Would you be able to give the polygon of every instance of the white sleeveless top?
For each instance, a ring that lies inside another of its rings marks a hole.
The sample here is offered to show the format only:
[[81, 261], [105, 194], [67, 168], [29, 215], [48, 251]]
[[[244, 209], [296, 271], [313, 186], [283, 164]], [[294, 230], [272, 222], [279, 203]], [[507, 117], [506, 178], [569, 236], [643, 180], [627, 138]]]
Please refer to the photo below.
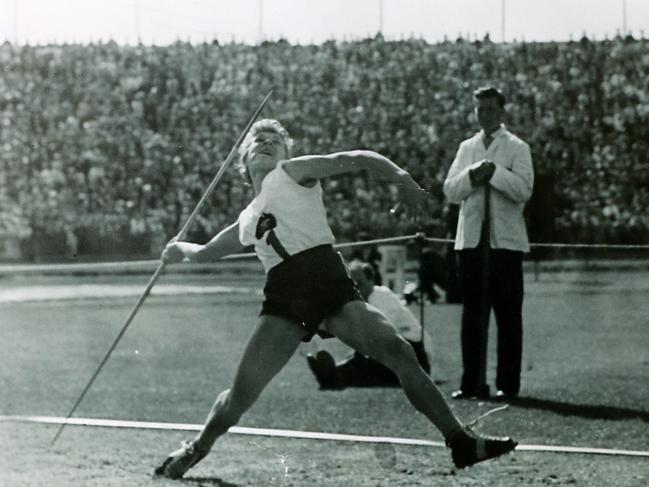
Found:
[[[299, 184], [288, 175], [283, 167], [286, 161], [280, 161], [274, 169], [266, 175], [262, 182], [261, 191], [239, 215], [239, 240], [245, 246], [253, 245], [266, 273], [277, 264], [281, 263], [283, 259], [267, 240], [269, 233], [274, 232], [276, 239], [290, 256], [322, 244], [334, 244], [335, 238], [329, 226], [322, 197], [323, 190], [319, 181], [312, 187], [305, 187]], [[276, 222], [276, 227], [263, 233], [258, 240], [256, 234], [262, 214], [271, 215]]]

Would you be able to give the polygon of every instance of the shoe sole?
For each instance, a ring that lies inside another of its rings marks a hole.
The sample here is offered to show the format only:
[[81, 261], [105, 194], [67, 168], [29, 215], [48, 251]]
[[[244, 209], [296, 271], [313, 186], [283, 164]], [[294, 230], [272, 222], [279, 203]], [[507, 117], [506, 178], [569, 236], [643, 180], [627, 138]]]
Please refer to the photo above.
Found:
[[509, 440], [503, 447], [501, 451], [497, 451], [476, 460], [472, 462], [462, 463], [457, 463], [454, 461], [455, 466], [459, 469], [466, 468], [481, 462], [497, 458], [511, 452], [515, 449], [518, 444], [515, 440]]
[[167, 473], [167, 468], [174, 458], [170, 456], [166, 458], [164, 462], [160, 465], [154, 469], [154, 477], [162, 477], [171, 479], [176, 480], [182, 478], [184, 474], [198, 463], [208, 454], [206, 453], [202, 454], [199, 454], [189, 466], [185, 468], [183, 472], [178, 475], [171, 475]]

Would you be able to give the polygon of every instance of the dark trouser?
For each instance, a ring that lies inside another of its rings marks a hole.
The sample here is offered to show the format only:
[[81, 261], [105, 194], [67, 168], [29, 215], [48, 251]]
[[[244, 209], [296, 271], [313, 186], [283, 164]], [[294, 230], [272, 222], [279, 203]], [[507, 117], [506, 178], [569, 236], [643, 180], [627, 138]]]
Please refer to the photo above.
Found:
[[[524, 289], [523, 285], [522, 252], [499, 249], [489, 250], [489, 274], [487, 282], [483, 281], [483, 248], [459, 250], [459, 259], [461, 282], [464, 299], [462, 318], [461, 337], [463, 368], [461, 388], [467, 394], [486, 387], [486, 367], [488, 331], [488, 315], [486, 310], [493, 308], [497, 324], [497, 359], [496, 388], [508, 394], [518, 394], [520, 387], [520, 380], [522, 349], [522, 308]], [[486, 295], [483, 296], [483, 289], [487, 285]]]
[[[356, 352], [355, 351], [352, 357], [336, 365], [337, 374], [340, 380], [341, 385], [348, 387], [362, 387], [399, 386], [399, 381], [397, 377], [390, 369], [379, 362], [373, 359]], [[415, 342], [409, 341], [415, 352], [419, 363], [426, 372], [430, 374], [430, 364], [422, 342]]]

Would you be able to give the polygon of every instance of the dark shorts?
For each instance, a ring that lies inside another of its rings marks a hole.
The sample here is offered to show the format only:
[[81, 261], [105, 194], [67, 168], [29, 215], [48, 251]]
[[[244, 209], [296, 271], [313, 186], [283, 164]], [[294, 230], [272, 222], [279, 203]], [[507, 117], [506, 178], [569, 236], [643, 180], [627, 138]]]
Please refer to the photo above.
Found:
[[283, 317], [295, 322], [299, 326], [303, 327], [310, 333], [303, 339], [308, 342], [316, 334], [325, 337], [332, 337], [327, 332], [317, 330], [324, 319], [338, 312], [344, 304], [356, 300], [362, 300], [354, 282], [350, 277], [341, 255], [335, 251], [331, 245], [321, 245], [291, 256], [268, 271], [264, 293], [265, 297], [260, 315], [269, 315]]

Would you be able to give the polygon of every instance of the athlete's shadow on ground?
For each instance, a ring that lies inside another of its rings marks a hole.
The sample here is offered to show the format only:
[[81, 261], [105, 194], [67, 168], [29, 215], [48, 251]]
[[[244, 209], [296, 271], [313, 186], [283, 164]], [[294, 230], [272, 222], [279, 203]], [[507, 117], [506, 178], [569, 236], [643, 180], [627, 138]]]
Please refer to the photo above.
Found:
[[577, 404], [537, 398], [531, 397], [519, 397], [510, 401], [510, 405], [524, 408], [545, 410], [568, 416], [575, 416], [590, 419], [609, 419], [616, 420], [639, 419], [645, 422], [649, 422], [649, 411], [638, 410], [634, 409], [588, 404]]
[[207, 477], [183, 477], [182, 479], [183, 483], [190, 484], [195, 484], [201, 486], [206, 486], [229, 487], [239, 487], [238, 484], [231, 483], [223, 480], [219, 478]]

